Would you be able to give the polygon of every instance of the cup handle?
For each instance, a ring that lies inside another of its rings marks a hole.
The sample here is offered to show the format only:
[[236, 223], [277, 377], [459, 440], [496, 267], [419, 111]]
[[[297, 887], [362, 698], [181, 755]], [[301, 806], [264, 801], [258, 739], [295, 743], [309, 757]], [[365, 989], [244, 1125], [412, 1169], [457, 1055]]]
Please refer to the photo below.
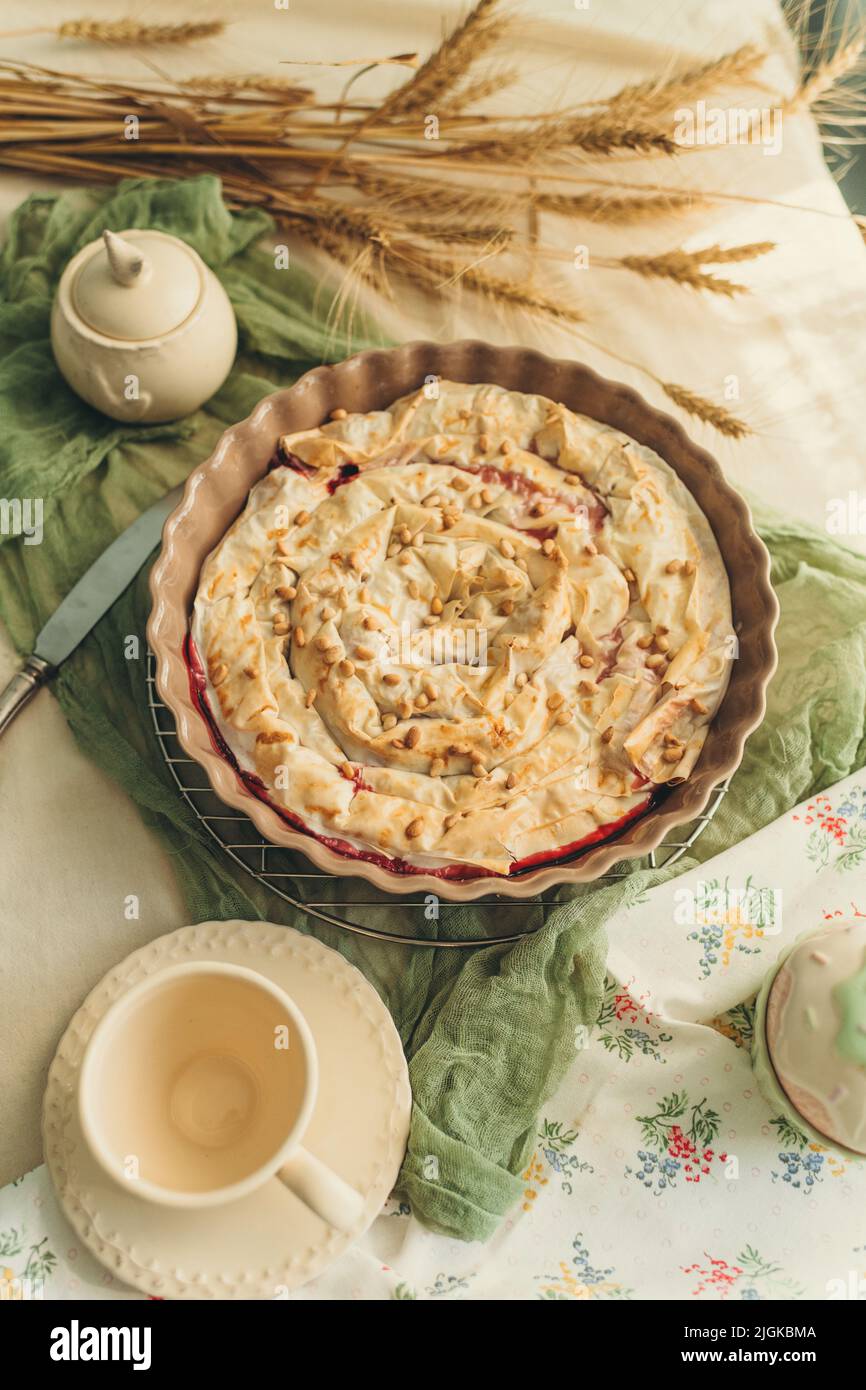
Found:
[[365, 1205], [364, 1197], [306, 1149], [300, 1147], [275, 1175], [307, 1206], [331, 1226], [344, 1233], [350, 1233], [362, 1217]]

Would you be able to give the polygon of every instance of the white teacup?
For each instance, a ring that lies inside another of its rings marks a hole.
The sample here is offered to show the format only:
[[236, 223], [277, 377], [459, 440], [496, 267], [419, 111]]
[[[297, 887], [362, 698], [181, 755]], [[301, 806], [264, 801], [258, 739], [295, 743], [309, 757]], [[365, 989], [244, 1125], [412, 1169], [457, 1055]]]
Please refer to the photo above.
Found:
[[127, 991], [101, 1018], [85, 1049], [79, 1080], [79, 1114], [85, 1141], [109, 1176], [145, 1200], [181, 1208], [202, 1208], [237, 1200], [275, 1176], [331, 1226], [349, 1232], [363, 1214], [364, 1198], [301, 1145], [315, 1106], [318, 1087], [318, 1061], [313, 1037], [302, 1013], [282, 989], [254, 970], [223, 963], [194, 962], [165, 968]]

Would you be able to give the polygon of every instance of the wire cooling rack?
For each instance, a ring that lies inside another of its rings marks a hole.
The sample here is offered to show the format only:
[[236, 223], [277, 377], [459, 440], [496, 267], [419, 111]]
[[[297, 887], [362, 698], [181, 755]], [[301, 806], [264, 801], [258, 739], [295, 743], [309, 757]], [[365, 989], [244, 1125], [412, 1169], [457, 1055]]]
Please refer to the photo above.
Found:
[[[408, 947], [459, 949], [516, 941], [538, 929], [556, 904], [546, 902], [543, 896], [517, 900], [493, 893], [472, 903], [470, 911], [486, 924], [484, 935], [449, 936], [449, 917], [466, 910], [466, 906], [418, 892], [401, 897], [380, 892], [364, 880], [335, 877], [314, 867], [304, 856], [265, 841], [248, 817], [222, 803], [210, 787], [202, 767], [185, 753], [178, 741], [173, 713], [159, 698], [155, 682], [155, 658], [147, 651], [147, 697], [157, 741], [178, 789], [200, 823], [232, 861], [297, 910], [326, 924], [362, 936]], [[684, 837], [665, 841], [641, 860], [624, 861], [599, 877], [598, 883], [618, 881], [637, 867], [655, 869], [672, 865], [692, 847], [716, 813], [730, 785], [730, 776], [714, 790], [705, 814], [676, 833]]]

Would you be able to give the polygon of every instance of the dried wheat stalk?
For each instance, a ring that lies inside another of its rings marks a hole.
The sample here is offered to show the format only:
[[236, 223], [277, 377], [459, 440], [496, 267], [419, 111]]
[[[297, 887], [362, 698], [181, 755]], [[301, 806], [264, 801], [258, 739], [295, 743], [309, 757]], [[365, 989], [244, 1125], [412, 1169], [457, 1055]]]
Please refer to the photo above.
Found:
[[701, 193], [669, 193], [638, 195], [630, 195], [584, 192], [576, 194], [538, 193], [533, 198], [536, 207], [540, 210], [567, 216], [578, 216], [619, 225], [630, 225], [641, 220], [668, 217], [678, 212], [688, 212], [707, 204]]
[[720, 433], [734, 439], [741, 439], [753, 433], [748, 424], [710, 400], [680, 385], [659, 380], [659, 385], [671, 401], [687, 413], [710, 425]]
[[507, 22], [497, 12], [498, 0], [479, 0], [463, 22], [447, 36], [421, 67], [384, 101], [379, 114], [386, 119], [434, 110], [445, 95], [453, 90], [480, 58], [486, 55], [502, 35]]
[[180, 44], [216, 36], [226, 29], [225, 21], [183, 22], [164, 24], [150, 24], [129, 19], [106, 21], [85, 18], [66, 21], [55, 27], [49, 26], [18, 30], [5, 31], [0, 37], [18, 37], [40, 34], [51, 34], [58, 38], [127, 46], [138, 46]]
[[604, 103], [607, 114], [626, 121], [639, 112], [642, 120], [665, 118], [672, 123], [675, 108], [688, 101], [693, 100], [733, 87], [741, 87], [755, 77], [766, 59], [766, 53], [752, 45], [743, 45], [739, 49], [703, 64], [682, 71], [665, 78], [657, 78], [628, 86]]
[[[438, 295], [465, 289], [502, 306], [577, 326], [583, 311], [552, 287], [546, 267], [565, 254], [542, 240], [540, 218], [549, 213], [625, 226], [684, 214], [710, 200], [741, 196], [598, 178], [600, 164], [679, 154], [669, 130], [677, 104], [758, 82], [764, 54], [748, 46], [701, 65], [628, 86], [610, 98], [553, 112], [480, 114], [476, 106], [514, 77], [475, 69], [508, 31], [509, 18], [494, 0], [478, 0], [463, 22], [378, 105], [345, 99], [329, 104], [316, 102], [307, 88], [271, 75], [199, 78], [173, 86], [167, 79], [140, 81], [96, 79], [0, 60], [0, 165], [108, 183], [125, 176], [218, 174], [231, 206], [262, 206], [285, 226], [305, 237], [346, 270], [337, 307], [352, 313], [354, 287], [363, 284], [392, 297], [401, 278]], [[755, 259], [773, 248], [767, 241], [745, 245], [594, 258], [592, 263], [723, 295], [743, 293], [746, 287], [718, 276], [711, 267]], [[787, 102], [790, 110], [832, 110], [859, 67], [853, 39], [823, 59]], [[62, 35], [104, 42], [169, 43], [222, 31], [222, 23], [161, 26], [69, 20]], [[742, 438], [749, 427], [721, 407], [682, 386], [665, 382], [643, 368], [676, 405], [732, 438]], [[131, 111], [140, 121], [138, 142], [118, 140], [118, 129]], [[433, 112], [439, 121], [439, 140], [428, 143], [420, 139], [422, 118]]]
[[686, 286], [728, 296], [747, 292], [747, 286], [718, 277], [704, 268], [708, 265], [747, 261], [766, 254], [775, 248], [775, 242], [760, 242], [725, 248], [714, 246], [691, 252], [680, 249], [652, 256], [628, 255], [618, 258], [624, 267], [642, 276], [666, 278]]

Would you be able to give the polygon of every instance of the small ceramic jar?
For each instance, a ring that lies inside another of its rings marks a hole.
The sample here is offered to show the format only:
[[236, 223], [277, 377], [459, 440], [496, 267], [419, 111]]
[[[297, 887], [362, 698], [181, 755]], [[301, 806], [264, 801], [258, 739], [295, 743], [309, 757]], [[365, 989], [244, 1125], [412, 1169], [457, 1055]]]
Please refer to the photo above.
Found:
[[753, 1066], [758, 1084], [769, 1103], [812, 1141], [854, 1160], [866, 1157], [866, 919], [831, 923], [819, 930], [800, 937], [782, 953], [765, 980], [757, 999], [752, 1050]]
[[61, 279], [52, 309], [51, 340], [56, 362], [73, 391], [101, 412], [121, 421], [156, 422], [176, 419], [196, 409], [220, 387], [231, 369], [237, 346], [236, 320], [228, 297], [218, 279], [189, 245], [177, 238], [158, 231], [132, 230], [117, 234], [107, 231], [71, 259]]

